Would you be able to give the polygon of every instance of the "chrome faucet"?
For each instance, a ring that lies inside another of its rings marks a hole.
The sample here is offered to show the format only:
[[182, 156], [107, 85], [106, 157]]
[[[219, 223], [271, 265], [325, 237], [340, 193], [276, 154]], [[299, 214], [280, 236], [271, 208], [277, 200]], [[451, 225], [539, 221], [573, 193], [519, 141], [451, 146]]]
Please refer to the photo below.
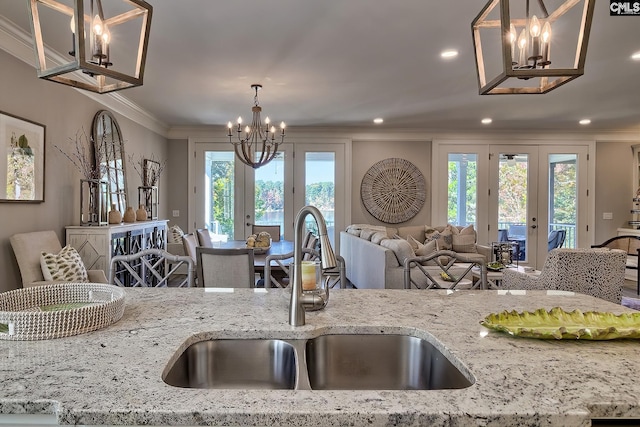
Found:
[[303, 239], [304, 223], [305, 218], [309, 214], [313, 216], [318, 226], [321, 251], [320, 255], [321, 261], [321, 267], [323, 270], [336, 267], [337, 263], [336, 258], [328, 237], [326, 223], [323, 216], [317, 208], [313, 206], [305, 206], [298, 213], [295, 220], [294, 231], [294, 263], [292, 281], [291, 297], [289, 313], [289, 323], [293, 326], [301, 326], [305, 324], [305, 309], [317, 310], [323, 308], [327, 304], [329, 296], [328, 286], [325, 290], [325, 295], [314, 293], [302, 293], [302, 265], [303, 251], [301, 245]]

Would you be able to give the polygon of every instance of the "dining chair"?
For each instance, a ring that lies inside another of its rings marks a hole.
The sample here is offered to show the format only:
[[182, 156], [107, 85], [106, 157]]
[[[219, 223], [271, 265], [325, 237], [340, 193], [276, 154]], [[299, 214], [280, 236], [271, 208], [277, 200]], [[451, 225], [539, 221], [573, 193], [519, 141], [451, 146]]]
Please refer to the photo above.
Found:
[[199, 245], [200, 246], [209, 248], [213, 247], [213, 245], [210, 233], [208, 229], [197, 229], [196, 232], [197, 238]]
[[[193, 260], [188, 256], [173, 255], [163, 249], [153, 248], [144, 250], [128, 255], [119, 255], [111, 257], [109, 280], [110, 284], [123, 287], [166, 287], [170, 284], [179, 287], [192, 287], [194, 283], [194, 276], [195, 270]], [[177, 270], [184, 264], [187, 268], [187, 275], [178, 274]]]
[[258, 234], [261, 232], [266, 232], [270, 234], [272, 241], [280, 241], [280, 235], [281, 231], [280, 229], [280, 225], [260, 225], [252, 224], [252, 234]]
[[193, 261], [197, 266], [196, 249], [199, 245], [198, 239], [196, 235], [192, 233], [188, 233], [183, 235], [182, 242], [184, 249], [184, 254], [192, 258]]
[[[266, 287], [277, 287], [284, 288], [288, 286], [290, 282], [291, 264], [294, 258], [294, 251], [286, 254], [278, 254], [268, 255], [265, 259], [265, 265], [264, 276], [268, 281]], [[336, 255], [337, 265], [335, 268], [322, 271], [322, 278], [325, 287], [332, 288], [339, 284], [341, 289], [347, 288], [346, 269], [346, 265], [343, 257]], [[316, 250], [303, 247], [303, 260], [320, 260], [320, 253]], [[283, 274], [273, 274], [274, 267]]]
[[196, 258], [198, 285], [202, 287], [248, 288], [255, 288], [255, 278], [254, 251], [250, 248], [243, 248], [233, 249], [196, 247]]
[[318, 251], [318, 244], [319, 240], [317, 236], [310, 231], [307, 231], [307, 233], [303, 239], [303, 249], [307, 249], [311, 250], [303, 253], [303, 260], [307, 261], [308, 260], [313, 260], [315, 256], [311, 251]]
[[[265, 269], [261, 283], [265, 284], [264, 278], [270, 279], [266, 283], [267, 288], [272, 285], [283, 288], [289, 285], [289, 265], [293, 260], [294, 252], [293, 251], [283, 254], [270, 254], [265, 259]], [[306, 261], [316, 259], [317, 252], [313, 252], [317, 249], [318, 238], [310, 231], [307, 231], [302, 241], [303, 255], [302, 261]], [[275, 266], [278, 273], [273, 275], [271, 272], [272, 262], [276, 264]]]

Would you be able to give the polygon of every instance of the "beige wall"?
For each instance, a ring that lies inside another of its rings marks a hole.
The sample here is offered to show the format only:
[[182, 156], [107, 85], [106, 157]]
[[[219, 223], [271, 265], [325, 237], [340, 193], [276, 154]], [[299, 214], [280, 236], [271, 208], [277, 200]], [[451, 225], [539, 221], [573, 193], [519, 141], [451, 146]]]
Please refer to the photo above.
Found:
[[413, 218], [407, 222], [393, 225], [397, 227], [405, 225], [430, 224], [431, 210], [431, 175], [430, 170], [431, 166], [431, 141], [413, 141], [355, 140], [352, 144], [353, 159], [352, 168], [352, 178], [353, 186], [351, 196], [351, 209], [352, 217], [350, 223], [384, 224], [371, 215], [366, 209], [360, 197], [360, 185], [368, 169], [377, 162], [389, 158], [401, 158], [411, 162], [420, 170], [425, 179], [427, 191], [425, 203], [420, 212]]
[[[637, 189], [633, 184], [633, 161], [631, 145], [640, 143], [640, 134], [638, 142], [619, 142], [599, 141], [596, 145], [596, 173], [595, 200], [595, 242], [600, 243], [611, 237], [617, 235], [617, 229], [629, 227], [627, 223], [631, 218], [632, 199]], [[602, 215], [606, 212], [613, 213], [613, 220], [604, 220]]]
[[[169, 140], [168, 151], [170, 162], [167, 178], [168, 178], [168, 188], [170, 196], [168, 203], [169, 204], [168, 211], [170, 221], [169, 225], [177, 225], [185, 232], [189, 232], [188, 221], [188, 178], [189, 170], [187, 166], [188, 162], [188, 140]], [[179, 211], [179, 217], [172, 216], [175, 210]]]
[[[14, 233], [53, 229], [64, 244], [64, 226], [79, 224], [79, 190], [81, 175], [53, 145], [57, 145], [70, 153], [74, 144], [69, 138], [74, 138], [77, 131], [83, 128], [90, 135], [92, 119], [96, 112], [105, 107], [70, 87], [38, 79], [34, 68], [0, 50], [0, 111], [5, 112], [37, 122], [46, 126], [45, 151], [45, 202], [36, 204], [24, 203], [0, 203], [0, 269], [3, 273], [0, 282], [0, 291], [15, 289], [21, 285], [19, 271], [8, 238]], [[126, 146], [126, 153], [146, 158], [167, 159], [167, 140], [114, 112], [120, 126]], [[137, 188], [141, 183], [139, 177], [130, 166], [127, 158], [128, 196], [132, 206], [137, 205]], [[168, 189], [163, 185], [168, 179], [163, 175], [160, 180], [160, 217], [167, 218]]]

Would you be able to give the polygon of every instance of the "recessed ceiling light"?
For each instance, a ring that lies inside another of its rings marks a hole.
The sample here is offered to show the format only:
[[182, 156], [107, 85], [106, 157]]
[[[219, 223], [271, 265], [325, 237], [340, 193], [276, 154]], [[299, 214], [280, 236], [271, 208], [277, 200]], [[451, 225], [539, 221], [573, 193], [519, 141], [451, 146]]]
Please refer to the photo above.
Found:
[[640, 51], [633, 53], [631, 57], [633, 60], [637, 60], [640, 61]]
[[458, 56], [458, 51], [454, 49], [449, 49], [441, 52], [440, 56], [443, 58], [447, 59], [452, 58]]
[[490, 118], [485, 118], [481, 120], [481, 123], [484, 124], [488, 124], [492, 123], [492, 119]]
[[383, 123], [384, 119], [383, 121], [383, 118], [376, 118], [372, 121], [376, 124], [380, 124]]
[[579, 121], [579, 124], [583, 125], [587, 125], [591, 123], [591, 120], [589, 119], [583, 119]]

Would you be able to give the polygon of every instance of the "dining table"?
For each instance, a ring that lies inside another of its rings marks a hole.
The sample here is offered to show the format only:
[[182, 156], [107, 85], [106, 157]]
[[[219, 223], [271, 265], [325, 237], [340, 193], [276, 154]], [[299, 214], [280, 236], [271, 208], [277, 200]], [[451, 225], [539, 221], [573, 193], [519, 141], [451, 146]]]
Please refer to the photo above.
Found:
[[[266, 251], [259, 250], [261, 248], [256, 248], [258, 250], [254, 252], [254, 265], [256, 273], [259, 273], [261, 277], [263, 277], [266, 260], [267, 255], [281, 255], [294, 252], [294, 242], [287, 240], [280, 240], [278, 241], [272, 241], [270, 248]], [[220, 247], [230, 249], [246, 248], [246, 240], [229, 240], [225, 242], [220, 242]], [[281, 266], [276, 263], [272, 263], [272, 269], [281, 269]]]

